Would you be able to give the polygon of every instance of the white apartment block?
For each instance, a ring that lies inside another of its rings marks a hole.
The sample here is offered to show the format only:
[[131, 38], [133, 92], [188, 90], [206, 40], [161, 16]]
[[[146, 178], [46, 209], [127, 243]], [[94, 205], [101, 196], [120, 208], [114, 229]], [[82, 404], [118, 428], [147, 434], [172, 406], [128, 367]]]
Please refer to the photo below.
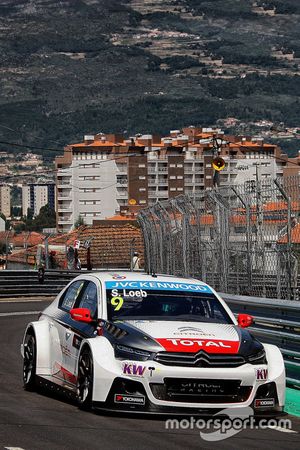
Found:
[[22, 207], [23, 215], [27, 215], [28, 208], [33, 211], [33, 215], [36, 216], [39, 214], [41, 208], [47, 204], [49, 204], [52, 209], [55, 209], [55, 184], [52, 182], [38, 182], [22, 186]]
[[11, 215], [11, 200], [10, 198], [11, 190], [10, 186], [6, 185], [0, 185], [0, 212], [7, 218], [9, 218]]
[[107, 135], [85, 136], [83, 143], [69, 145], [65, 149], [64, 156], [56, 158], [57, 176], [57, 227], [60, 232], [69, 232], [80, 216], [86, 224], [91, 225], [94, 220], [104, 219], [129, 209], [133, 204], [135, 208], [149, 206], [157, 202], [183, 194], [197, 195], [213, 186], [214, 171], [212, 167], [212, 159], [216, 154], [212, 147], [212, 138], [216, 136], [223, 142], [220, 155], [225, 161], [225, 169], [220, 172], [219, 186], [228, 186], [254, 180], [257, 174], [263, 180], [289, 175], [289, 159], [275, 144], [266, 144], [261, 140], [233, 136], [227, 137], [219, 130], [189, 127], [183, 130], [173, 130], [168, 137], [163, 138], [151, 135], [139, 135], [126, 139], [119, 135]]

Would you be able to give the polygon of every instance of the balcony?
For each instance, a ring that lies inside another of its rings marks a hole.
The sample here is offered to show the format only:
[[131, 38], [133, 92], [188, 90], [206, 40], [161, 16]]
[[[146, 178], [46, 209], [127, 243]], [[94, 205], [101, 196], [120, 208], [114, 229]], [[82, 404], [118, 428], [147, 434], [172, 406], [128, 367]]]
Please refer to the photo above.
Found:
[[62, 201], [67, 200], [71, 201], [72, 199], [73, 198], [69, 195], [60, 193], [59, 195], [58, 193], [58, 198], [57, 196], [58, 201]]
[[58, 225], [69, 224], [73, 224], [73, 220], [71, 218], [63, 217], [59, 217], [58, 220]]
[[66, 207], [60, 207], [62, 208], [58, 208], [58, 213], [64, 213], [64, 212], [68, 213], [72, 213], [72, 209], [69, 207], [70, 208]]
[[60, 189], [72, 189], [72, 186], [68, 183], [61, 183], [60, 181], [60, 184], [57, 184], [57, 188]]
[[62, 177], [71, 178], [72, 176], [73, 175], [69, 172], [64, 172], [60, 171], [58, 172], [57, 173], [57, 177]]

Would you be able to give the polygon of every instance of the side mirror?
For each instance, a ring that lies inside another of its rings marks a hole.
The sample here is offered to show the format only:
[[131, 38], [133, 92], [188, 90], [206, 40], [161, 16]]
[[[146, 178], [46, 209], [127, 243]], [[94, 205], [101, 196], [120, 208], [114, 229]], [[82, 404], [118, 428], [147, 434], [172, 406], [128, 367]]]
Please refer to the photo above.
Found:
[[87, 308], [74, 308], [70, 310], [70, 314], [73, 320], [80, 322], [89, 323], [93, 322], [93, 319], [92, 319], [90, 310]]
[[237, 321], [238, 321], [238, 325], [242, 328], [245, 328], [250, 326], [254, 323], [254, 319], [251, 315], [245, 314], [238, 314]]

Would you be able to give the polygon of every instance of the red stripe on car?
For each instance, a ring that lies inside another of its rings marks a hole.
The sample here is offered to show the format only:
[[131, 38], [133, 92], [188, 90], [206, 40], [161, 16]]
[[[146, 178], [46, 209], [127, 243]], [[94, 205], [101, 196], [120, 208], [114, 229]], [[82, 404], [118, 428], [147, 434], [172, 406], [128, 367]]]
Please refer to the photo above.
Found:
[[157, 338], [156, 341], [165, 348], [166, 351], [173, 352], [187, 352], [194, 353], [200, 350], [204, 350], [208, 353], [233, 354], [236, 354], [239, 349], [239, 341], [219, 340], [213, 340], [193, 338], [186, 339], [176, 338]]

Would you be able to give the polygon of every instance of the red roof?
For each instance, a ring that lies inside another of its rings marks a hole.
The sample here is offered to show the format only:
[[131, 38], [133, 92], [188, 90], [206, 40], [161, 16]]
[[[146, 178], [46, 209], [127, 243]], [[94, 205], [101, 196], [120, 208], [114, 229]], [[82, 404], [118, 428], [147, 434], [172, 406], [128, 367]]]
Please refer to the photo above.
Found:
[[[298, 222], [291, 230], [291, 243], [294, 244], [300, 244], [300, 225]], [[287, 236], [287, 232], [283, 237], [278, 240], [278, 243], [281, 244], [286, 244], [288, 241]]]
[[14, 247], [23, 247], [27, 245], [27, 247], [31, 247], [40, 244], [44, 241], [45, 237], [45, 236], [39, 233], [35, 232], [23, 232], [19, 234], [15, 234], [12, 238], [11, 240], [9, 237], [9, 242], [13, 244]]
[[18, 234], [13, 231], [2, 231], [4, 232], [0, 232], [0, 241], [4, 242], [7, 238], [10, 244], [13, 244], [14, 247], [26, 247], [24, 246], [31, 247], [37, 245], [43, 242], [45, 238], [45, 236], [39, 233], [35, 232], [22, 232]]
[[[118, 268], [130, 268], [130, 257], [132, 250], [137, 251], [141, 259], [141, 263], [143, 263], [143, 258], [144, 250], [141, 230], [135, 226], [127, 223], [117, 225], [113, 224], [109, 225], [105, 225], [83, 226], [67, 234], [59, 235], [49, 239], [49, 249], [51, 252], [51, 245], [73, 245], [75, 240], [79, 240], [83, 242], [87, 240], [91, 240], [91, 246], [90, 251], [92, 267], [97, 268], [113, 267]], [[26, 261], [26, 255], [28, 256], [27, 260], [29, 264], [34, 264], [34, 257], [37, 252], [37, 246], [30, 248], [27, 252], [23, 250], [8, 256], [9, 261], [22, 262]], [[56, 250], [54, 258], [58, 266], [62, 268], [66, 268], [66, 253]], [[87, 253], [86, 249], [80, 247], [79, 256], [82, 266], [85, 267], [87, 263], [86, 257]]]

